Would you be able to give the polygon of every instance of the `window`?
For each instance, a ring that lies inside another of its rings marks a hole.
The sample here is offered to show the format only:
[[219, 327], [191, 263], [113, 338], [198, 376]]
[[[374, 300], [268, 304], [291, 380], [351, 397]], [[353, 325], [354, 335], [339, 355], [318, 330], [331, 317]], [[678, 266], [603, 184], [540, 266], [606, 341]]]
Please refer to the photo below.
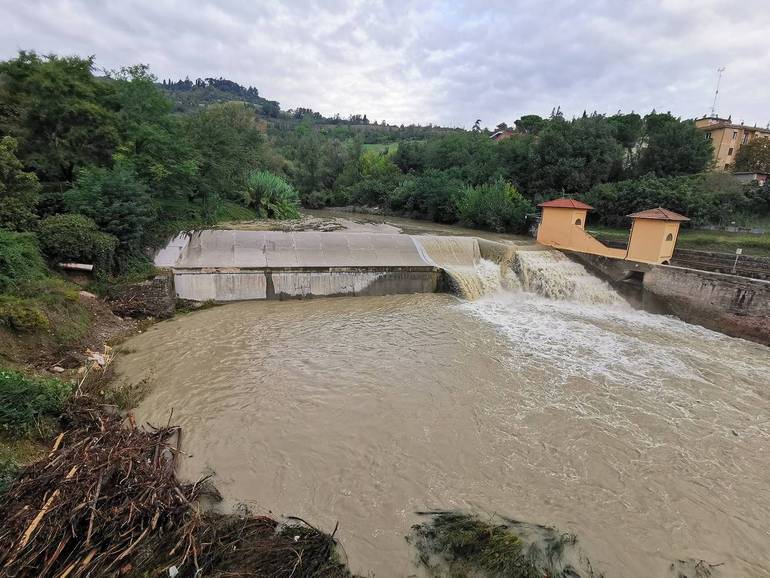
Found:
[[706, 132], [704, 136], [705, 139], [707, 140], [711, 140], [712, 138], [712, 134], [710, 132]]
[[673, 237], [672, 233], [669, 233], [666, 237], [666, 239], [664, 240], [671, 242], [669, 241], [673, 241]]
[[735, 150], [731, 147], [732, 148], [729, 148], [728, 152], [728, 156], [732, 156], [733, 154], [733, 150]]
[[730, 166], [729, 162], [728, 164], [727, 162], [724, 166], [724, 170], [727, 171], [729, 170]]
[[733, 131], [732, 138], [732, 140], [735, 140], [737, 137], [738, 131]]
[[581, 219], [579, 218], [578, 217], [575, 221], [575, 225], [576, 225], [580, 226], [582, 223]]
[[742, 144], [747, 144], [749, 140], [749, 135], [748, 131], [744, 131], [743, 139], [742, 140]]

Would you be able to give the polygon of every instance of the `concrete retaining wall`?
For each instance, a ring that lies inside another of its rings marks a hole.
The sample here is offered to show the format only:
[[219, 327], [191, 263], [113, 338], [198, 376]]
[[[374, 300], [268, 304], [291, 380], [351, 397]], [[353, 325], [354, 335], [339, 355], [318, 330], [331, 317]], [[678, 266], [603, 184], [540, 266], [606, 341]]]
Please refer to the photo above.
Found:
[[670, 311], [685, 320], [734, 336], [748, 339], [770, 345], [770, 281], [760, 280], [672, 266], [656, 266], [644, 275], [643, 286], [645, 291], [664, 301]]
[[363, 296], [436, 292], [440, 278], [440, 271], [433, 267], [392, 269], [380, 268], [273, 269], [199, 272], [191, 270], [174, 272], [177, 297], [195, 301], [221, 301], [306, 298], [317, 296]]
[[770, 345], [770, 281], [675, 266], [639, 264], [617, 259], [579, 253], [569, 253], [569, 255], [610, 281], [625, 295], [648, 310], [673, 314], [688, 322], [698, 324], [720, 332]]

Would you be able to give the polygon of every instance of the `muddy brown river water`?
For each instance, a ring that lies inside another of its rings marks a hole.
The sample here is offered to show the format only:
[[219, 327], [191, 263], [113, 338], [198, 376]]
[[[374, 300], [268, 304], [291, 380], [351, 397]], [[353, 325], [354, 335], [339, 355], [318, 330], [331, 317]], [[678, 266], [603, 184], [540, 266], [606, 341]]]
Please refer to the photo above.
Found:
[[[634, 310], [578, 266], [547, 263], [539, 278], [468, 302], [443, 294], [238, 303], [193, 313], [157, 325], [130, 340], [116, 363], [120, 380], [135, 383], [146, 378], [153, 389], [137, 412], [139, 419], [165, 423], [170, 407], [185, 433], [182, 475], [191, 479], [214, 471], [227, 509], [243, 501], [255, 512], [298, 515], [330, 531], [339, 520], [339, 536], [354, 571], [383, 577], [415, 575], [414, 553], [404, 539], [419, 510], [455, 508], [497, 513], [574, 532], [596, 568], [608, 577], [669, 576], [669, 565], [678, 558], [694, 558], [722, 564], [724, 576], [766, 576], [770, 574], [770, 349], [666, 317]], [[573, 295], [556, 290], [563, 285], [578, 291]]]

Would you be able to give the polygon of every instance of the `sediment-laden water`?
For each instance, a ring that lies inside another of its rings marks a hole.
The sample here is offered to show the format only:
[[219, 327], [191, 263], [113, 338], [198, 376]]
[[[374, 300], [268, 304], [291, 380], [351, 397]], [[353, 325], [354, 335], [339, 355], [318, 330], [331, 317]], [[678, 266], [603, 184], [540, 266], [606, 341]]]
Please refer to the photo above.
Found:
[[184, 431], [183, 475], [193, 478], [213, 470], [228, 507], [246, 501], [254, 510], [301, 516], [329, 530], [339, 521], [341, 539], [354, 570], [383, 577], [414, 575], [413, 552], [404, 540], [417, 510], [456, 508], [498, 513], [576, 533], [594, 566], [608, 577], [667, 576], [673, 560], [690, 557], [720, 564], [725, 576], [767, 576], [770, 566], [770, 349], [672, 319], [635, 310], [582, 268], [552, 252], [532, 253], [517, 259], [514, 276], [490, 281], [489, 263], [479, 263], [481, 280], [469, 290], [488, 294], [471, 302], [440, 294], [238, 303], [194, 313], [157, 325], [128, 342], [116, 366], [123, 380], [136, 383], [146, 378], [153, 389], [138, 411], [140, 419], [165, 423], [170, 407]]

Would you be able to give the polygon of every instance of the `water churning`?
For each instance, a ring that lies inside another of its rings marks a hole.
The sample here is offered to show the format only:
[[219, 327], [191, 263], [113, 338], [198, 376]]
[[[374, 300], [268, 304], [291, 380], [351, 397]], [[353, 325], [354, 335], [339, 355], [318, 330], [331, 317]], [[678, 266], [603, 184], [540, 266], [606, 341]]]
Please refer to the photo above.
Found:
[[767, 528], [770, 524], [770, 393], [767, 389], [770, 361], [766, 348], [666, 317], [637, 311], [580, 266], [551, 251], [519, 251], [509, 268], [474, 256], [472, 269], [447, 265], [463, 299], [437, 294], [235, 303], [158, 324], [125, 344], [130, 353], [117, 360], [118, 377], [127, 382], [148, 381], [154, 388], [139, 410], [138, 418], [164, 424], [169, 406], [186, 434], [182, 474], [191, 478], [213, 471], [229, 507], [244, 501], [254, 510], [298, 515], [331, 530], [339, 520], [339, 534], [354, 570], [385, 577], [415, 574], [414, 553], [404, 539], [420, 510], [463, 509], [553, 525], [578, 535], [595, 569], [608, 576], [667, 576], [675, 560], [693, 558], [721, 564], [725, 576], [764, 576], [770, 571]]

